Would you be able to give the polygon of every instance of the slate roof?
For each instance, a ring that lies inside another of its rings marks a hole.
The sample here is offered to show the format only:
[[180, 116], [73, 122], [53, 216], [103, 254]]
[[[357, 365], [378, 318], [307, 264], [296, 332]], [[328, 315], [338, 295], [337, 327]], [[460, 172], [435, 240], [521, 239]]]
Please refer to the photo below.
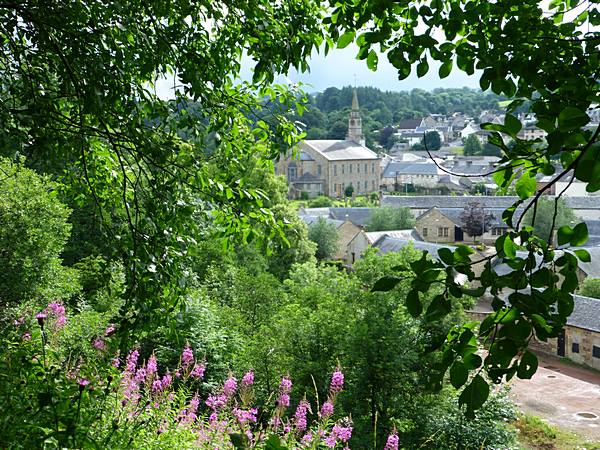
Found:
[[393, 238], [401, 239], [409, 241], [420, 240], [418, 233], [413, 229], [406, 229], [404, 230], [392, 230], [384, 231], [368, 232], [364, 233], [366, 237], [370, 244], [373, 244], [385, 236]]
[[588, 251], [591, 257], [591, 262], [586, 262], [578, 261], [578, 266], [588, 277], [593, 278], [600, 278], [600, 247], [595, 247], [588, 246], [584, 247], [581, 247]]
[[328, 160], [357, 160], [355, 159], [373, 160], [378, 159], [378, 155], [369, 149], [351, 140], [304, 140], [304, 144], [321, 154]]
[[341, 207], [330, 207], [329, 210], [330, 217], [340, 220], [347, 220], [358, 226], [365, 226], [369, 223], [371, 215], [373, 212], [374, 208], [364, 207], [351, 207], [347, 208]]
[[506, 209], [519, 199], [515, 196], [397, 196], [383, 195], [381, 202], [382, 206], [401, 207], [407, 207], [413, 209], [428, 209], [433, 207], [444, 208], [458, 208], [463, 209], [468, 202], [478, 202], [482, 204], [487, 208], [495, 208]]
[[330, 208], [328, 207], [320, 207], [318, 208], [300, 208], [298, 212], [299, 216], [320, 216], [329, 217], [330, 215]]
[[403, 119], [405, 120], [401, 120], [398, 126], [399, 129], [416, 129], [420, 124], [421, 123], [421, 119]]
[[437, 175], [439, 170], [436, 165], [431, 162], [417, 162], [397, 161], [393, 161], [388, 164], [383, 173], [382, 178], [395, 178], [396, 174], [404, 174], [427, 175]]
[[442, 248], [453, 248], [453, 247], [441, 244], [438, 244], [421, 241], [415, 241], [396, 238], [388, 236], [384, 236], [372, 245], [377, 248], [382, 253], [398, 252], [403, 248], [410, 245], [417, 250], [427, 250], [435, 259], [439, 259], [437, 251]]
[[344, 223], [346, 221], [340, 220], [335, 220], [328, 217], [321, 216], [317, 216], [301, 215], [300, 218], [304, 221], [307, 226], [309, 226], [315, 223], [320, 219], [324, 219], [325, 220], [329, 223], [334, 225], [336, 228], [340, 228]]
[[597, 332], [600, 332], [600, 300], [598, 299], [576, 295], [574, 295], [574, 308], [573, 312], [567, 321], [567, 324], [573, 326]]

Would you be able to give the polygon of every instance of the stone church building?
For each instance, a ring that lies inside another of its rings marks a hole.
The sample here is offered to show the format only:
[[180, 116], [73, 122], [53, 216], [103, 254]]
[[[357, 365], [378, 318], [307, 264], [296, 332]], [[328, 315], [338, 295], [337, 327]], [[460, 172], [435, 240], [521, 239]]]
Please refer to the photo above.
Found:
[[343, 197], [346, 188], [352, 184], [354, 191], [354, 195], [366, 194], [379, 191], [380, 169], [380, 159], [377, 154], [366, 147], [356, 91], [354, 91], [353, 96], [347, 136], [345, 140], [307, 140], [300, 142], [291, 156], [280, 160], [276, 165], [276, 174], [285, 175], [290, 187], [290, 196], [297, 199], [304, 191], [311, 198], [321, 195], [332, 197]]

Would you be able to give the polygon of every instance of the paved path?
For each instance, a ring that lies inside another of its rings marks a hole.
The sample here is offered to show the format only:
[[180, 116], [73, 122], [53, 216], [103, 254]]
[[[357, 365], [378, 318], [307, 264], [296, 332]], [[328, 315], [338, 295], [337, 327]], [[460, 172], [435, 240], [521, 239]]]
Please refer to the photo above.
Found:
[[520, 380], [515, 377], [511, 383], [511, 397], [522, 411], [536, 415], [557, 426], [584, 436], [591, 440], [600, 442], [600, 374], [562, 363], [557, 358], [545, 357], [540, 357], [538, 370], [531, 380]]

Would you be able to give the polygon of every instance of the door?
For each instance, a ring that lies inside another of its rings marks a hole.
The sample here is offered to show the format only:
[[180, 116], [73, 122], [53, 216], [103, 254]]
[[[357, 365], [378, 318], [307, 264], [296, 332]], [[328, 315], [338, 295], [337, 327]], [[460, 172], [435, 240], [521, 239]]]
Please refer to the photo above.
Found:
[[456, 242], [460, 242], [463, 241], [463, 232], [461, 227], [455, 226], [455, 240]]
[[565, 356], [565, 334], [564, 330], [558, 335], [557, 342], [557, 355], [563, 357]]

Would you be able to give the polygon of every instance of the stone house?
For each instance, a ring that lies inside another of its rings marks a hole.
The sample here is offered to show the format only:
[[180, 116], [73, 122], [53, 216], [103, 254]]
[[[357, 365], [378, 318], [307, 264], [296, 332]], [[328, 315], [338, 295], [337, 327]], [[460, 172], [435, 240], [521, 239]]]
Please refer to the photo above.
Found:
[[332, 219], [328, 217], [318, 216], [300, 215], [299, 217], [303, 220], [306, 225], [309, 226], [321, 219], [323, 219], [335, 226], [338, 234], [338, 250], [333, 257], [334, 260], [342, 260], [349, 264], [347, 251], [348, 245], [352, 240], [361, 230], [360, 228], [349, 221]]
[[309, 197], [315, 197], [320, 194], [332, 197], [343, 197], [347, 187], [352, 185], [354, 189], [354, 194], [366, 194], [379, 191], [380, 171], [380, 159], [378, 155], [366, 147], [364, 137], [356, 92], [354, 92], [349, 120], [348, 133], [345, 140], [307, 140], [300, 142], [291, 157], [283, 158], [276, 163], [276, 173], [285, 176], [290, 186], [289, 197], [298, 198], [305, 191]]
[[[420, 237], [425, 241], [439, 243], [451, 243], [464, 241], [468, 243], [474, 241], [473, 237], [463, 230], [463, 222], [460, 216], [464, 212], [464, 208], [441, 208], [433, 207], [428, 210], [416, 218], [415, 228]], [[501, 220], [502, 210], [493, 209], [483, 207], [483, 213], [493, 215], [489, 229], [483, 235], [478, 237], [476, 241], [487, 243], [492, 243], [508, 229], [507, 225]]]
[[365, 251], [370, 247], [374, 246], [376, 242], [385, 237], [390, 237], [407, 241], [414, 241], [420, 239], [414, 230], [410, 229], [411, 230], [395, 230], [371, 232], [366, 232], [362, 230], [349, 242], [347, 249], [347, 259], [350, 264], [361, 258]]

